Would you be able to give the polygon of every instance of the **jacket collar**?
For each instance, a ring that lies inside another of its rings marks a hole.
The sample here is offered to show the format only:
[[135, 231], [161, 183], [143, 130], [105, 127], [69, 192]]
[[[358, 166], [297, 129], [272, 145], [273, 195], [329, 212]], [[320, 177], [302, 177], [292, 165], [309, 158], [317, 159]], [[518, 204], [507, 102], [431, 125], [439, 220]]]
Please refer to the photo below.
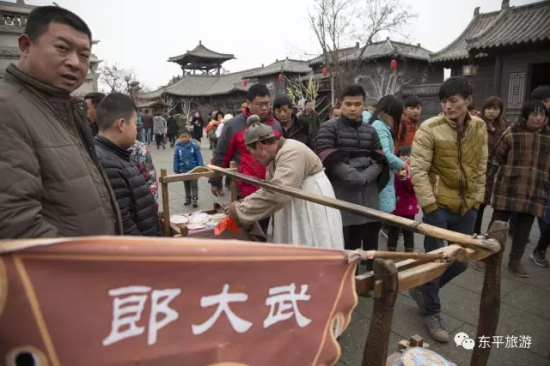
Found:
[[356, 128], [360, 126], [362, 123], [362, 116], [360, 117], [361, 119], [355, 121], [347, 118], [342, 114], [338, 117], [338, 121], [339, 120], [345, 124]]
[[131, 150], [130, 149], [126, 150], [121, 148], [115, 144], [110, 140], [102, 136], [99, 135], [95, 137], [95, 144], [104, 148], [114, 153], [118, 156], [126, 161], [130, 161]]
[[[457, 126], [457, 122], [451, 120], [444, 114], [446, 113], [441, 113], [441, 115], [444, 119], [446, 122], [452, 129], [457, 130], [458, 124]], [[471, 123], [469, 123], [472, 119], [471, 115], [467, 110], [464, 122], [464, 130], [465, 132], [468, 128], [470, 124]]]
[[58, 88], [43, 82], [23, 72], [13, 64], [10, 64], [6, 69], [5, 78], [14, 82], [22, 86], [27, 89], [30, 89], [48, 98], [63, 99], [70, 101], [71, 99], [70, 93], [65, 90]]
[[409, 118], [409, 117], [404, 114], [403, 114], [401, 119], [407, 123], [411, 124], [412, 125], [416, 125], [418, 124], [418, 120], [413, 120]]

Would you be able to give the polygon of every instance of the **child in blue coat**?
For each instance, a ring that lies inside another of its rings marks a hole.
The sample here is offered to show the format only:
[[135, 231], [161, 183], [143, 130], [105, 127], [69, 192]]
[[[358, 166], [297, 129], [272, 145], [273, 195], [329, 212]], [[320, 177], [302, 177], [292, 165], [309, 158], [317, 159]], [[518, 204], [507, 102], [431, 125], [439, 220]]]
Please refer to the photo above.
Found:
[[[203, 160], [200, 148], [196, 141], [192, 140], [191, 139], [190, 131], [184, 130], [179, 137], [175, 145], [174, 157], [173, 164], [175, 173], [178, 174], [186, 173], [199, 166], [203, 166]], [[185, 193], [186, 199], [184, 205], [187, 206], [193, 203], [193, 207], [198, 207], [198, 180], [192, 180], [188, 181], [184, 181]]]

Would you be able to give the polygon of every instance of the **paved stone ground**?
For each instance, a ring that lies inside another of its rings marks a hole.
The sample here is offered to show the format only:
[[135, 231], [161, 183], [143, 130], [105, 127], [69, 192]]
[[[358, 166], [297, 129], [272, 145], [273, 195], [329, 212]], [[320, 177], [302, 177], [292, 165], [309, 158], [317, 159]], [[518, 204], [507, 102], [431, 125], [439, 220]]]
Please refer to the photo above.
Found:
[[[531, 337], [532, 343], [530, 349], [492, 349], [489, 365], [501, 366], [530, 365], [537, 366], [550, 365], [550, 269], [541, 268], [534, 265], [528, 256], [536, 244], [540, 233], [535, 223], [531, 235], [531, 240], [523, 261], [530, 274], [530, 278], [524, 279], [514, 276], [506, 267], [510, 243], [509, 239], [503, 263], [502, 277], [502, 300], [499, 326], [496, 334], [504, 337], [526, 335]], [[470, 268], [441, 290], [441, 295], [443, 314], [452, 341], [446, 345], [436, 344], [429, 337], [413, 300], [405, 293], [399, 295], [394, 313], [390, 347], [391, 352], [395, 351], [398, 341], [419, 333], [439, 353], [460, 365], [470, 364], [471, 352], [455, 345], [452, 339], [457, 332], [466, 332], [471, 338], [475, 337], [479, 311], [480, 296], [482, 287], [482, 274]], [[356, 366], [360, 365], [373, 305], [372, 298], [361, 298], [353, 314], [352, 322], [340, 339], [342, 354], [338, 366]], [[183, 206], [184, 190], [183, 184], [174, 183], [169, 185], [171, 213], [190, 212], [194, 209]], [[173, 148], [159, 149], [151, 146], [151, 151], [158, 174], [162, 168], [167, 169], [169, 174], [173, 174], [172, 165]], [[199, 209], [211, 209], [215, 201], [229, 202], [229, 193], [222, 199], [213, 197], [206, 179], [201, 179], [199, 183]], [[202, 151], [205, 162], [211, 160], [211, 152], [203, 139]], [[416, 235], [414, 245], [418, 248], [423, 248], [423, 235]], [[485, 212], [484, 227], [488, 224], [492, 211], [489, 207]], [[385, 240], [381, 237], [380, 249], [385, 247]]]

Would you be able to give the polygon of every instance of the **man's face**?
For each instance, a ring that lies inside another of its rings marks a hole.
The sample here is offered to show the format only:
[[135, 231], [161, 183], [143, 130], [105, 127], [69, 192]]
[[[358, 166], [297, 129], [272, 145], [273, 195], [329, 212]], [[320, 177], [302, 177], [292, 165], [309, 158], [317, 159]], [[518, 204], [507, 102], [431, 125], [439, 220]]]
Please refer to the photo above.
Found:
[[278, 121], [284, 124], [285, 124], [291, 121], [292, 115], [293, 112], [292, 107], [285, 105], [279, 108], [275, 108], [275, 115]]
[[545, 98], [547, 99], [543, 99], [542, 101], [545, 106], [547, 110], [550, 110], [550, 98]]
[[265, 166], [269, 165], [269, 160], [266, 148], [268, 146], [260, 143], [256, 143], [255, 148], [247, 148], [250, 153], [251, 153], [252, 157], [263, 165]]
[[246, 111], [248, 107], [248, 103], [247, 102], [243, 102], [241, 105], [241, 112], [244, 114]]
[[405, 107], [404, 112], [405, 116], [412, 120], [418, 121], [420, 117], [422, 108], [421, 106], [415, 106], [413, 107]]
[[342, 101], [341, 112], [346, 118], [355, 121], [359, 120], [364, 109], [365, 104], [364, 100], [362, 96], [346, 96]]
[[117, 126], [122, 135], [121, 142], [121, 148], [126, 149], [130, 148], [134, 143], [137, 137], [137, 113], [133, 111], [132, 117], [128, 121], [121, 119], [117, 121]]
[[25, 33], [19, 37], [19, 45], [22, 56], [20, 65], [32, 76], [44, 82], [67, 91], [72, 92], [82, 85], [88, 72], [91, 52], [91, 43], [88, 35], [63, 24], [57, 23], [51, 23], [45, 32], [35, 41], [31, 41]]
[[96, 108], [91, 99], [86, 99], [87, 109], [87, 117], [90, 122], [96, 122], [97, 114], [97, 112]]
[[452, 96], [441, 101], [442, 110], [447, 117], [451, 120], [455, 120], [467, 114], [468, 109], [468, 105], [472, 103], [472, 95], [465, 99], [461, 95], [457, 94]]
[[249, 110], [251, 115], [258, 115], [262, 121], [263, 120], [267, 119], [270, 109], [271, 104], [269, 96], [257, 96], [251, 101], [249, 101]]
[[308, 114], [312, 112], [313, 110], [313, 104], [310, 102], [309, 102], [305, 104], [305, 110], [306, 114]]

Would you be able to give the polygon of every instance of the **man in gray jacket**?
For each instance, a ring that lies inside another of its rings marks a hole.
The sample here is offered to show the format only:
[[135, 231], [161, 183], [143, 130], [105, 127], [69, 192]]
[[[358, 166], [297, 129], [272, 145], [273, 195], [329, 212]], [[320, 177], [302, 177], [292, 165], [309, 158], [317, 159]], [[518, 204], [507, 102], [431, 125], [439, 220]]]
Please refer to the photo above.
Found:
[[35, 8], [28, 17], [24, 33], [19, 38], [20, 59], [17, 65], [9, 65], [0, 84], [0, 170], [2, 174], [0, 181], [0, 239], [108, 235], [114, 235], [122, 232], [120, 214], [110, 185], [96, 158], [91, 135], [86, 126], [86, 109], [84, 101], [70, 97], [70, 93], [82, 85], [88, 71], [91, 52], [91, 33], [85, 22], [76, 15], [62, 8], [53, 6]]

